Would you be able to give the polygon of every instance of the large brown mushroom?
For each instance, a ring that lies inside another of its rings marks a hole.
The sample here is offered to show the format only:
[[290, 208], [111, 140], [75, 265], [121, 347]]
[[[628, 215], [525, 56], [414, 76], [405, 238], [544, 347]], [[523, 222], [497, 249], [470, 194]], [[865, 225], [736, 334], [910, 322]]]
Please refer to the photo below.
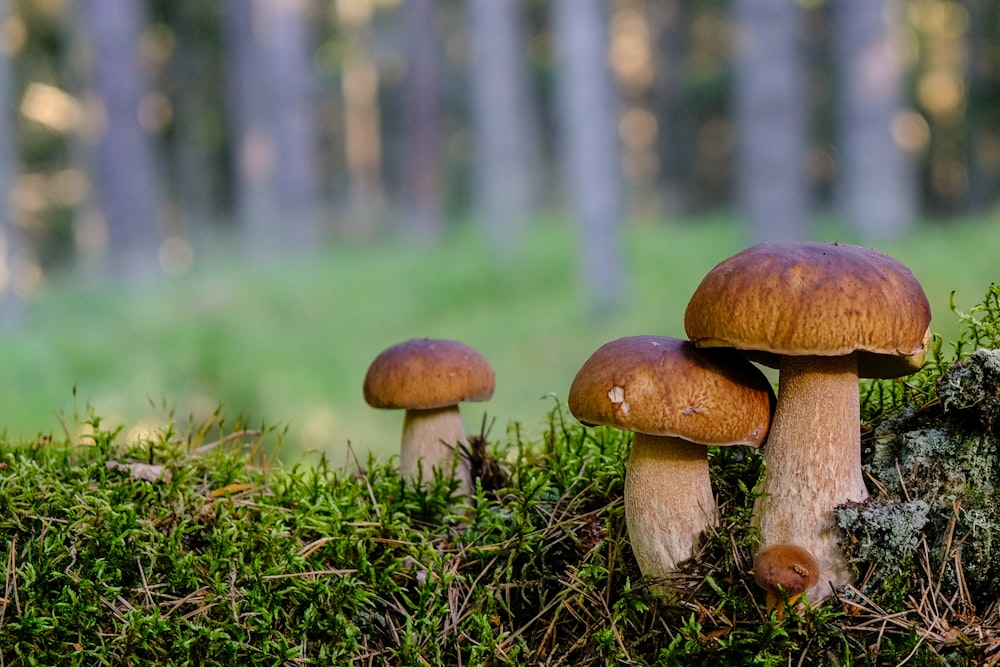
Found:
[[468, 345], [452, 340], [423, 338], [409, 340], [391, 347], [379, 354], [368, 369], [363, 386], [365, 400], [372, 408], [405, 409], [400, 455], [400, 471], [410, 480], [431, 479], [435, 468], [447, 475], [454, 475], [459, 481], [458, 493], [465, 494], [472, 490], [468, 461], [459, 455], [468, 442], [458, 405], [462, 401], [486, 401], [492, 396], [495, 385], [494, 372], [483, 356]]
[[658, 580], [675, 572], [677, 564], [695, 555], [704, 530], [718, 524], [718, 514], [710, 480], [706, 445], [760, 445], [767, 436], [774, 396], [767, 378], [747, 360], [730, 351], [699, 351], [687, 341], [659, 336], [632, 336], [611, 341], [597, 350], [578, 371], [568, 394], [568, 406], [572, 414], [585, 425], [606, 425], [634, 432], [625, 478], [625, 518], [632, 548], [642, 574]]
[[723, 261], [704, 278], [689, 302], [684, 319], [688, 337], [700, 348], [729, 347], [744, 351], [750, 358], [779, 369], [778, 402], [765, 453], [766, 474], [755, 514], [765, 543], [798, 543], [812, 553], [820, 563], [820, 579], [809, 595], [816, 601], [853, 578], [840, 548], [832, 509], [845, 502], [860, 502], [868, 496], [861, 470], [859, 376], [888, 378], [909, 374], [921, 368], [930, 338], [930, 308], [923, 290], [909, 269], [896, 260], [872, 250], [848, 245], [817, 243], [778, 243], [757, 245]]

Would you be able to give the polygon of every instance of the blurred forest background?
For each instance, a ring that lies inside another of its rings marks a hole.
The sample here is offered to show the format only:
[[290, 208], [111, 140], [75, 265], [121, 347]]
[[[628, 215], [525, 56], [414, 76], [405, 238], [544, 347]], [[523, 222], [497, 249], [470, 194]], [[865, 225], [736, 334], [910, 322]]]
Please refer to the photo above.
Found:
[[[375, 302], [406, 288], [383, 284], [401, 277], [390, 268], [423, 256], [413, 271], [433, 274], [463, 260], [439, 253], [455, 235], [474, 239], [497, 266], [516, 267], [540, 248], [570, 248], [569, 284], [591, 322], [629, 307], [630, 230], [639, 229], [681, 256], [702, 249], [677, 289], [680, 308], [698, 278], [731, 251], [756, 241], [829, 237], [887, 248], [930, 227], [932, 235], [979, 224], [970, 253], [989, 252], [1000, 185], [1000, 3], [987, 0], [453, 0], [0, 0], [0, 273], [4, 356], [17, 355], [25, 363], [13, 394], [33, 393], [44, 366], [66, 396], [77, 382], [85, 396], [94, 367], [113, 362], [58, 357], [50, 329], [85, 331], [83, 319], [102, 319], [104, 304], [67, 289], [140, 285], [146, 296], [111, 291], [108, 300], [175, 299], [179, 310], [202, 303], [189, 320], [172, 310], [165, 321], [193, 328], [219, 305], [203, 282], [176, 297], [156, 291], [163, 281], [194, 274], [227, 257], [230, 280], [256, 285], [308, 265], [306, 309], [339, 292], [371, 293], [367, 308], [408, 312], [396, 302]], [[380, 349], [411, 335], [463, 335], [399, 323], [359, 335], [348, 370], [329, 379], [359, 401], [362, 370]], [[269, 413], [266, 393], [250, 395], [214, 386], [210, 397], [278, 420], [295, 416]], [[121, 333], [122, 324], [108, 315], [96, 337], [113, 339], [111, 359], [142, 342]], [[683, 333], [672, 331], [602, 331], [566, 351], [576, 365], [610, 333]], [[195, 355], [191, 376], [235, 344], [223, 337]], [[328, 439], [350, 439], [341, 410], [330, 409]], [[320, 364], [315, 347], [346, 345], [333, 331], [295, 363]], [[352, 267], [353, 275], [331, 278], [316, 267], [328, 262]], [[566, 221], [558, 240], [536, 237], [553, 220]], [[122, 384], [121, 392], [150, 396], [158, 389]], [[303, 324], [286, 312], [282, 337]], [[35, 423], [9, 422], [12, 433], [31, 433]], [[530, 363], [541, 366], [560, 352], [550, 349]], [[44, 349], [29, 354], [23, 339], [39, 340]], [[64, 317], [43, 315], [47, 297]]]

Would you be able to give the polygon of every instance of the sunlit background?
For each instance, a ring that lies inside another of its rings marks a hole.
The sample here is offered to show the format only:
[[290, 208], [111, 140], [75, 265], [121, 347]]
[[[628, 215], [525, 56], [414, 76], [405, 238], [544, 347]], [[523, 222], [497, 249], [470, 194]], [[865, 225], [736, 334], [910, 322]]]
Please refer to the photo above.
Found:
[[469, 430], [478, 430], [485, 413], [496, 436], [516, 427], [536, 432], [588, 353], [614, 336], [644, 333], [683, 336], [682, 309], [701, 276], [726, 256], [755, 241], [816, 239], [863, 243], [898, 257], [925, 283], [942, 336], [954, 330], [948, 299], [967, 310], [998, 275], [1000, 154], [1000, 6], [990, 0], [739, 0], [690, 3], [679, 0], [0, 0], [0, 182], [6, 199], [0, 229], [0, 423], [13, 438], [84, 430], [89, 409], [133, 439], [176, 420], [182, 429], [221, 413], [285, 431], [285, 457], [292, 460], [304, 451], [393, 453], [402, 416], [373, 410], [360, 397], [365, 367], [382, 348], [413, 336], [457, 337], [481, 350], [498, 371], [495, 400], [465, 410]]

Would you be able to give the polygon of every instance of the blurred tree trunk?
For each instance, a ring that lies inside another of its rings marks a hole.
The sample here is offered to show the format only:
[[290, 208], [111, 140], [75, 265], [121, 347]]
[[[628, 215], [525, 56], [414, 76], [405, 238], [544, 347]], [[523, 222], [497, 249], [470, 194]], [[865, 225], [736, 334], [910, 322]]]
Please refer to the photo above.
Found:
[[663, 191], [663, 209], [669, 215], [683, 215], [693, 210], [691, 166], [695, 161], [695, 124], [691, 112], [685, 113], [683, 101], [684, 75], [682, 70], [688, 44], [683, 22], [685, 5], [679, 0], [663, 0], [648, 4], [647, 9], [656, 52], [659, 56], [654, 72], [652, 87], [654, 110], [658, 121], [657, 150], [661, 161], [660, 180]]
[[308, 247], [320, 237], [320, 207], [317, 173], [317, 135], [313, 113], [312, 41], [308, 31], [308, 2], [304, 0], [229, 0], [226, 5], [227, 59], [232, 78], [232, 109], [237, 176], [236, 181], [237, 214], [247, 247], [253, 254], [263, 254], [278, 249], [294, 250]]
[[539, 195], [540, 161], [537, 126], [534, 120], [529, 85], [522, 20], [523, 1], [517, 0], [470, 0], [468, 7], [468, 30], [473, 49], [470, 83], [472, 96], [475, 149], [475, 207], [494, 246], [503, 254], [512, 254], [520, 244], [526, 222], [537, 204]]
[[172, 23], [178, 43], [171, 61], [169, 80], [169, 94], [174, 103], [174, 112], [171, 166], [172, 195], [179, 210], [180, 228], [170, 230], [174, 234], [187, 233], [206, 228], [222, 214], [226, 187], [221, 166], [224, 162], [222, 153], [224, 124], [222, 103], [225, 95], [218, 88], [219, 6], [194, 2], [177, 2], [170, 5]]
[[624, 292], [621, 244], [624, 198], [620, 148], [617, 130], [617, 98], [608, 62], [609, 39], [607, 5], [603, 0], [557, 0], [552, 4], [557, 66], [558, 117], [562, 132], [562, 161], [566, 194], [572, 213], [580, 227], [580, 270], [587, 300], [592, 311], [597, 314], [617, 308]]
[[997, 94], [1000, 90], [1000, 62], [995, 45], [1000, 41], [1000, 7], [995, 0], [968, 0], [964, 5], [969, 13], [968, 34], [968, 62], [967, 66], [968, 96], [966, 103], [966, 131], [968, 186], [968, 212], [974, 215], [988, 213], [996, 203], [996, 195], [1000, 188], [1000, 105], [997, 100]]
[[767, 241], [800, 240], [808, 237], [810, 232], [810, 200], [806, 175], [808, 145], [802, 57], [799, 40], [800, 9], [796, 3], [788, 0], [733, 0], [734, 37], [735, 117], [738, 136], [738, 158], [737, 173], [740, 207], [749, 224], [750, 236], [754, 242]]
[[143, 5], [129, 0], [81, 0], [79, 7], [95, 52], [94, 72], [95, 86], [101, 112], [93, 129], [95, 177], [98, 203], [105, 227], [110, 268], [118, 278], [127, 281], [148, 276], [157, 271], [159, 184], [153, 140], [140, 122], [140, 107], [147, 92], [139, 48], [140, 35], [146, 24]]
[[[22, 238], [20, 230], [12, 218], [12, 206], [11, 195], [17, 171], [17, 160], [14, 140], [16, 136], [14, 111], [16, 107], [12, 73], [11, 55], [6, 48], [0, 47], [0, 324], [7, 327], [17, 325], [22, 313], [23, 303], [16, 289], [17, 266], [22, 249]], [[9, 13], [9, 3], [0, 1], [0, 25], [6, 25]]]
[[836, 66], [839, 70], [839, 132], [838, 207], [845, 222], [864, 238], [885, 238], [900, 235], [912, 226], [915, 215], [915, 191], [912, 171], [906, 155], [892, 135], [892, 125], [902, 108], [902, 59], [898, 49], [901, 41], [893, 32], [901, 10], [897, 0], [840, 0], [831, 6], [834, 20], [832, 34]]
[[442, 130], [441, 67], [438, 49], [437, 0], [408, 0], [403, 6], [406, 36], [406, 68], [403, 93], [404, 152], [403, 197], [404, 233], [413, 240], [428, 241], [440, 236], [443, 230], [443, 200], [444, 194]]
[[372, 22], [373, 7], [370, 0], [355, 2], [335, 2], [343, 43], [343, 56], [341, 86], [344, 108], [344, 133], [345, 155], [348, 182], [349, 214], [341, 227], [350, 237], [372, 238], [378, 230], [378, 219], [383, 208], [385, 196], [382, 174], [382, 138], [380, 129], [379, 86], [379, 75], [374, 53]]
[[653, 25], [671, 11], [671, 2], [664, 2], [654, 9], [644, 0], [615, 0], [610, 6], [609, 29], [609, 57], [618, 99], [618, 127], [627, 216], [636, 215], [643, 218], [654, 218], [662, 215], [664, 207], [661, 173], [663, 162], [659, 153], [658, 136], [662, 130], [653, 101], [655, 58], [659, 27]]

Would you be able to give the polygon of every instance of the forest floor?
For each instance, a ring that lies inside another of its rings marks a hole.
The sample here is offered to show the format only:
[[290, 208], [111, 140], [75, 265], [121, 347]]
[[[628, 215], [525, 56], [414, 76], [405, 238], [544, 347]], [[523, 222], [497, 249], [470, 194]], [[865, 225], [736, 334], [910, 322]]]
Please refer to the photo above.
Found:
[[784, 620], [766, 611], [752, 575], [751, 554], [760, 539], [750, 520], [763, 462], [757, 450], [712, 449], [709, 461], [723, 521], [706, 538], [702, 551], [665, 584], [673, 593], [656, 595], [638, 572], [625, 531], [622, 496], [629, 435], [607, 428], [583, 428], [551, 397], [541, 435], [478, 433], [467, 453], [479, 474], [475, 495], [456, 499], [452, 482], [438, 478], [420, 489], [404, 483], [390, 464], [360, 456], [346, 469], [321, 458], [315, 465], [276, 466], [271, 453], [284, 432], [213, 416], [194, 428], [167, 427], [140, 440], [122, 438], [123, 430], [90, 413], [81, 416], [88, 428], [0, 445], [0, 664], [359, 665], [830, 665], [991, 665], [1000, 662], [1000, 547], [994, 543], [1000, 519], [1000, 288], [994, 285], [969, 312], [954, 312], [955, 338], [937, 339], [925, 369], [905, 379], [867, 383], [861, 387], [863, 458], [872, 496], [868, 503], [838, 509], [837, 518], [857, 580], [820, 603], [790, 609]]

